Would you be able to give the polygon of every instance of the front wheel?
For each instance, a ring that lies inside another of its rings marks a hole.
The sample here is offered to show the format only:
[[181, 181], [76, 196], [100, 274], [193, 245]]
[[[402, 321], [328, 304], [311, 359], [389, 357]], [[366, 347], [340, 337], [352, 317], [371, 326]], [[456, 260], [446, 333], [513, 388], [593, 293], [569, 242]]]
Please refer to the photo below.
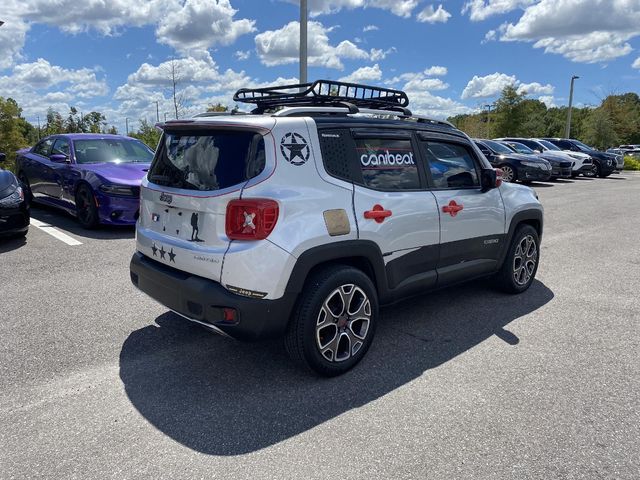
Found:
[[540, 245], [539, 236], [535, 228], [529, 225], [521, 225], [515, 232], [506, 257], [501, 268], [496, 277], [498, 288], [508, 293], [521, 293], [528, 289], [533, 282], [538, 268]]
[[98, 225], [99, 221], [98, 211], [93, 193], [88, 185], [81, 185], [76, 192], [76, 215], [79, 222], [85, 229], [93, 229]]
[[516, 173], [513, 167], [512, 167], [508, 165], [504, 165], [499, 167], [502, 171], [502, 180], [506, 182], [512, 182], [516, 181], [517, 177]]
[[375, 332], [378, 316], [378, 303], [377, 294], [371, 279], [361, 271], [351, 267], [337, 265], [328, 267], [315, 273], [306, 283], [288, 328], [285, 340], [285, 346], [290, 356], [295, 363], [320, 375], [330, 377], [344, 373], [353, 367], [364, 357], [372, 342]]

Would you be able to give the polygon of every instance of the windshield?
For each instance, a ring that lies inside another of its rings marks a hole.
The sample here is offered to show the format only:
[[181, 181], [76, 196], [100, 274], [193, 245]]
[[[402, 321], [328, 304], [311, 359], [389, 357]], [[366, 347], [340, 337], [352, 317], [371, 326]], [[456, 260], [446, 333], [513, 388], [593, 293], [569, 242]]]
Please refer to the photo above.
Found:
[[256, 176], [265, 169], [265, 146], [263, 137], [255, 132], [226, 130], [212, 131], [166, 131], [160, 143], [158, 152], [147, 176], [152, 183], [177, 188], [205, 191], [218, 190], [238, 185]]
[[559, 147], [552, 143], [546, 140], [535, 140], [539, 143], [545, 147], [549, 150], [558, 151], [562, 151]]
[[572, 142], [582, 150], [588, 152], [594, 150], [593, 148], [577, 140], [572, 140]]
[[74, 140], [75, 157], [78, 164], [97, 163], [150, 163], [153, 157], [153, 151], [143, 143], [137, 140], [121, 139], [116, 138], [114, 139], [96, 139]]
[[535, 152], [525, 145], [518, 142], [504, 142], [506, 143], [518, 153], [531, 155], [529, 154], [534, 154]]
[[484, 144], [496, 153], [505, 154], [510, 154], [514, 153], [512, 149], [503, 144], [499, 143], [495, 141], [488, 140], [484, 140]]

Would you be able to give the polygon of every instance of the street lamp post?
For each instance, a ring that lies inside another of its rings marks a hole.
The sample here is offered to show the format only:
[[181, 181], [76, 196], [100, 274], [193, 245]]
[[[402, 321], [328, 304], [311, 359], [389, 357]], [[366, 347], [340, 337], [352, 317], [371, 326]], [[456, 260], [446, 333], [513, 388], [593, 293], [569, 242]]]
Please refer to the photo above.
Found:
[[307, 65], [308, 43], [307, 35], [308, 23], [308, 9], [307, 0], [300, 0], [300, 56], [299, 65], [300, 69], [299, 78], [300, 83], [307, 83]]
[[486, 123], [487, 127], [486, 128], [487, 132], [487, 136], [490, 136], [490, 116], [491, 110], [493, 106], [492, 104], [487, 104], [483, 106], [487, 109], [487, 119]]
[[126, 130], [126, 134], [128, 137], [129, 133], [129, 128], [128, 119], [129, 121], [128, 117], [125, 118]]
[[574, 88], [574, 80], [581, 78], [575, 75], [571, 77], [570, 86], [570, 92], [568, 109], [566, 125], [565, 132], [565, 138], [570, 138], [571, 119], [572, 111], [573, 92]]

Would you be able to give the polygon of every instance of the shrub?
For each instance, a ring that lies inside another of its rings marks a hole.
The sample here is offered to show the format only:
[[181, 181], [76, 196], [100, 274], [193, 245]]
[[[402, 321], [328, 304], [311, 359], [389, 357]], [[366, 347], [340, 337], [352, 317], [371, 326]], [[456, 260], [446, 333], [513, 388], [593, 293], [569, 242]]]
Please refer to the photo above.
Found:
[[629, 156], [625, 156], [625, 159], [624, 170], [627, 170], [640, 171], [640, 158]]

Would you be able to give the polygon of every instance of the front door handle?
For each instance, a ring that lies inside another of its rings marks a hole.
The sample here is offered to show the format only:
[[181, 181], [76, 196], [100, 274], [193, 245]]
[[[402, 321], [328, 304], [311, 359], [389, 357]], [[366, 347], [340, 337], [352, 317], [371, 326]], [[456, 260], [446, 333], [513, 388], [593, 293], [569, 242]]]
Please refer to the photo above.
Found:
[[448, 205], [446, 205], [442, 207], [442, 211], [445, 213], [449, 213], [452, 217], [454, 217], [464, 208], [462, 204], [457, 204], [456, 200], [451, 200]]
[[372, 210], [366, 211], [365, 210], [364, 215], [365, 219], [372, 219], [378, 223], [382, 223], [386, 218], [391, 216], [392, 212], [383, 208], [380, 204], [375, 204]]

